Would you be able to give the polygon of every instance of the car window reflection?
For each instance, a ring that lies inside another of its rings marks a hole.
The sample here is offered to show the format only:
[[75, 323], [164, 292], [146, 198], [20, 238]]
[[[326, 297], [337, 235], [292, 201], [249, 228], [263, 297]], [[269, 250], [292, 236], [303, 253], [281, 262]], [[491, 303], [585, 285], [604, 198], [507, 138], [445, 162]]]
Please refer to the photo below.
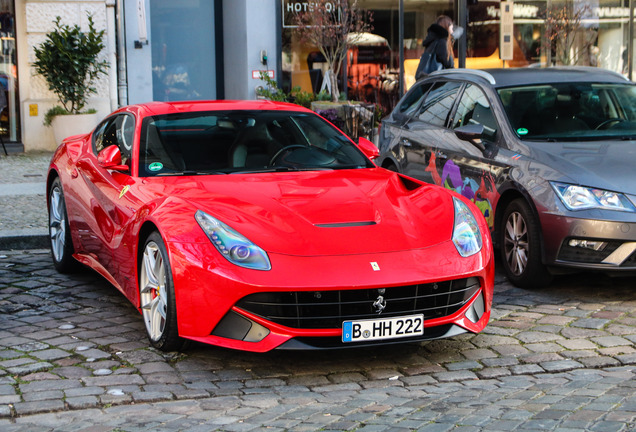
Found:
[[144, 120], [140, 144], [140, 174], [148, 176], [158, 175], [229, 174], [234, 173], [324, 169], [364, 168], [374, 166], [351, 141], [317, 114], [280, 111], [211, 111], [149, 117]]
[[468, 84], [462, 95], [456, 112], [452, 124], [453, 129], [472, 124], [480, 125], [484, 125], [484, 133], [483, 138], [490, 141], [494, 141], [497, 133], [498, 127], [489, 102], [484, 93], [480, 88], [472, 84]]
[[436, 83], [426, 97], [416, 116], [420, 120], [438, 126], [442, 127], [446, 125], [446, 121], [455, 101], [458, 91], [461, 86], [460, 82], [444, 82], [442, 83]]

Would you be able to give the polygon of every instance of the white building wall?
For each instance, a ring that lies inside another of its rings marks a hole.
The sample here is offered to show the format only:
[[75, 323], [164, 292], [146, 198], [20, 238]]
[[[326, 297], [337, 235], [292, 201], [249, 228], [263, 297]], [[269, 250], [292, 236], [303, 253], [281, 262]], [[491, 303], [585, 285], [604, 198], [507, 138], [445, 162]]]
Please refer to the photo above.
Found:
[[[256, 99], [255, 88], [264, 83], [259, 79], [253, 79], [252, 75], [253, 71], [264, 70], [276, 70], [276, 60], [280, 55], [276, 40], [278, 22], [276, 18], [276, 8], [280, 8], [280, 0], [223, 0], [224, 65], [225, 85], [225, 99], [232, 100]], [[268, 65], [264, 66], [260, 61], [262, 49], [266, 51], [268, 56]]]
[[[35, 59], [33, 47], [42, 42], [46, 34], [54, 28], [54, 20], [60, 15], [63, 23], [71, 25], [78, 23], [82, 29], [87, 29], [87, 13], [92, 14], [97, 30], [106, 29], [104, 42], [107, 46], [101, 56], [110, 62], [110, 76], [102, 76], [95, 85], [98, 92], [89, 99], [87, 107], [98, 109], [99, 118], [105, 117], [116, 107], [117, 69], [114, 42], [114, 0], [16, 0], [16, 17], [18, 64], [19, 106], [21, 114], [21, 139], [26, 151], [52, 150], [57, 147], [51, 128], [43, 125], [44, 114], [57, 103], [55, 95], [49, 91], [44, 80], [36, 75], [31, 65]], [[280, 0], [223, 0], [223, 20], [224, 58], [218, 60], [224, 62], [225, 99], [256, 99], [255, 88], [264, 83], [252, 77], [252, 72], [260, 70], [276, 71], [276, 60], [280, 55], [276, 40], [279, 24], [276, 18], [276, 11], [280, 6]], [[267, 51], [268, 65], [261, 65], [261, 50]], [[129, 0], [124, 3], [134, 3]]]
[[[44, 114], [53, 106], [57, 104], [57, 99], [54, 93], [50, 92], [44, 79], [36, 73], [31, 65], [35, 58], [33, 48], [44, 41], [48, 32], [54, 29], [54, 20], [60, 15], [62, 23], [70, 25], [79, 24], [84, 31], [88, 29], [88, 14], [92, 15], [97, 30], [107, 29], [109, 20], [107, 12], [112, 13], [113, 7], [107, 8], [107, 0], [60, 1], [56, 0], [16, 0], [16, 22], [18, 51], [20, 54], [18, 60], [18, 78], [21, 112], [21, 129], [22, 141], [26, 151], [55, 149], [57, 145], [53, 137], [52, 129], [43, 125]], [[111, 111], [111, 80], [115, 80], [116, 65], [112, 64], [114, 47], [108, 47], [109, 35], [105, 33], [104, 42], [106, 46], [101, 55], [103, 59], [108, 59], [110, 63], [110, 76], [102, 75], [95, 85], [98, 94], [90, 96], [87, 106], [97, 110], [101, 119]]]

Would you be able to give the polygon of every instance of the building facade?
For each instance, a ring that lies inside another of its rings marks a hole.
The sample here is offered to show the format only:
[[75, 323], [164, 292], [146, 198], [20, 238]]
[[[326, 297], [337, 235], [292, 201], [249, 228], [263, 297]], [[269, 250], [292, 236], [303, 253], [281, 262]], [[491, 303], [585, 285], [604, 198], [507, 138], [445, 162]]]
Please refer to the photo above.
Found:
[[[255, 99], [255, 89], [264, 83], [259, 79], [259, 71], [265, 71], [286, 91], [297, 85], [307, 92], [319, 92], [326, 68], [315, 48], [300, 42], [294, 29], [293, 15], [312, 6], [311, 0], [0, 0], [0, 82], [3, 86], [6, 104], [0, 112], [0, 134], [15, 147], [30, 151], [56, 148], [51, 128], [43, 126], [43, 116], [56, 101], [42, 78], [36, 75], [31, 65], [34, 60], [33, 48], [42, 42], [57, 16], [65, 23], [87, 27], [87, 15], [92, 15], [98, 29], [105, 29], [106, 48], [101, 55], [110, 63], [109, 73], [97, 82], [97, 94], [88, 102], [102, 117], [118, 107], [131, 103], [188, 99]], [[455, 45], [456, 65], [470, 68], [523, 66], [566, 63], [601, 67], [632, 76], [636, 51], [634, 35], [634, 0], [534, 0], [513, 2], [512, 52], [508, 60], [500, 60], [500, 2], [480, 0], [358, 0], [358, 5], [373, 13], [372, 31], [351, 50], [340, 83], [348, 98], [376, 103], [387, 113], [403, 91], [411, 85], [428, 26], [444, 13], [466, 29]], [[546, 23], [561, 11], [567, 19], [553, 20], [555, 27], [549, 29]], [[550, 38], [555, 32], [562, 36], [551, 42]]]
[[87, 29], [88, 15], [92, 16], [98, 30], [105, 30], [105, 48], [101, 55], [109, 61], [109, 72], [96, 82], [97, 93], [90, 98], [88, 105], [97, 110], [99, 119], [120, 106], [135, 103], [153, 101], [216, 99], [255, 99], [255, 87], [262, 83], [254, 71], [275, 69], [266, 59], [279, 57], [276, 22], [279, 11], [275, 0], [0, 0], [0, 21], [2, 34], [3, 52], [0, 80], [4, 87], [9, 106], [0, 114], [0, 132], [8, 146], [28, 151], [53, 149], [57, 146], [51, 128], [43, 125], [44, 114], [56, 103], [55, 95], [49, 91], [45, 81], [33, 71], [34, 50], [54, 27], [54, 21], [59, 15], [63, 24], [79, 24], [82, 29]]

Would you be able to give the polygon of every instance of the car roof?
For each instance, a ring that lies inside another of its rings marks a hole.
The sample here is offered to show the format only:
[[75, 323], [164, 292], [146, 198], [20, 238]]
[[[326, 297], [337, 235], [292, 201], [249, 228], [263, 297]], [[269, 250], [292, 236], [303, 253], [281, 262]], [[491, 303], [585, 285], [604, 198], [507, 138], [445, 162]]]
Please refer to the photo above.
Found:
[[554, 83], [583, 82], [626, 83], [631, 83], [627, 78], [615, 72], [600, 68], [592, 67], [564, 67], [551, 67], [543, 68], [535, 67], [513, 68], [483, 69], [479, 70], [469, 69], [452, 69], [444, 70], [432, 73], [431, 76], [459, 75], [463, 78], [467, 78], [471, 76], [480, 77], [490, 83], [493, 87], [498, 88], [508, 87], [521, 85]]
[[279, 111], [277, 110], [308, 112], [312, 113], [312, 111], [295, 104], [265, 100], [206, 100], [202, 101], [185, 101], [163, 102], [151, 102], [133, 105], [122, 108], [117, 112], [124, 111], [139, 111], [144, 113], [144, 115], [157, 115], [189, 112], [246, 110], [255, 111]]

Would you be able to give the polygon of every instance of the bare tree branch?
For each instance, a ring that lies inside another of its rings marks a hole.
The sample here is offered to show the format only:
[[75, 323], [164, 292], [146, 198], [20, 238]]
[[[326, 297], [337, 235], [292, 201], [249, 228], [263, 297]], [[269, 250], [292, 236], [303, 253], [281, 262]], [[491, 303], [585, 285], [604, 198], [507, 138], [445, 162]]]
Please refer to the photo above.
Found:
[[364, 32], [372, 31], [372, 13], [358, 9], [358, 0], [316, 0], [311, 3], [307, 11], [299, 13], [295, 18], [296, 30], [302, 43], [307, 43], [315, 46], [324, 57], [330, 71], [332, 101], [337, 101], [339, 97], [338, 78], [343, 63], [346, 59], [349, 48], [357, 43]]

